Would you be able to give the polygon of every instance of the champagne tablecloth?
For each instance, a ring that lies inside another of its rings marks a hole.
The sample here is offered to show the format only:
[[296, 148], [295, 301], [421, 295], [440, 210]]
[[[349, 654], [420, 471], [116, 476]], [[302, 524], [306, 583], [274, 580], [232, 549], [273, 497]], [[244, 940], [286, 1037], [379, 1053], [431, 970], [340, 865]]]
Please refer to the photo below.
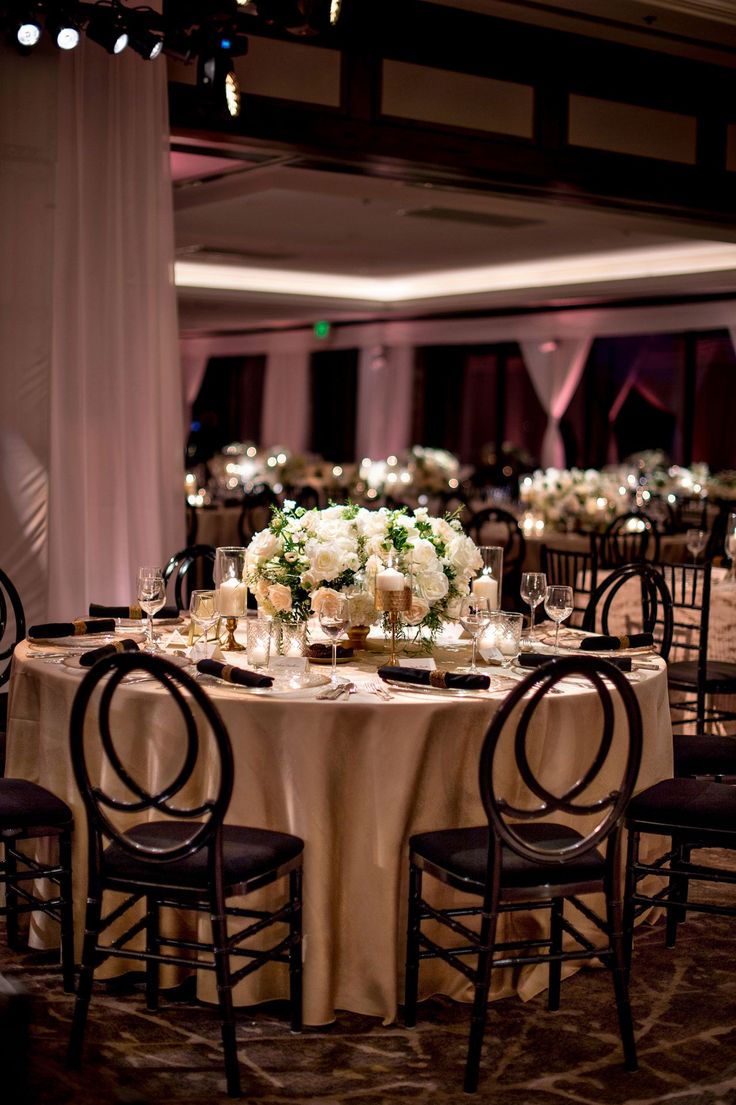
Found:
[[[407, 840], [412, 833], [437, 828], [484, 823], [477, 782], [478, 758], [487, 724], [503, 698], [503, 690], [472, 699], [397, 692], [391, 701], [383, 702], [366, 688], [385, 655], [370, 651], [339, 671], [360, 688], [348, 701], [315, 701], [316, 689], [292, 696], [261, 698], [223, 686], [210, 689], [231, 736], [236, 768], [234, 794], [227, 821], [293, 832], [305, 839], [304, 1012], [306, 1024], [328, 1023], [340, 1008], [393, 1020], [402, 995], [407, 876]], [[39, 781], [68, 802], [75, 812], [74, 874], [76, 931], [81, 942], [86, 874], [83, 810], [72, 777], [68, 752], [68, 720], [80, 673], [30, 656], [27, 643], [15, 652], [10, 690], [7, 775]], [[560, 781], [578, 770], [591, 749], [597, 711], [593, 694], [571, 686], [563, 694], [548, 696], [533, 731], [533, 754], [551, 764]], [[164, 692], [150, 682], [121, 687], [123, 738], [140, 749], [140, 762], [150, 761], [150, 771], [166, 775], [176, 710]], [[656, 672], [643, 672], [634, 687], [644, 722], [644, 753], [638, 789], [671, 774], [673, 752], [664, 665]], [[285, 995], [286, 970], [271, 965], [240, 985], [235, 997], [242, 1005]], [[464, 978], [437, 961], [423, 965], [420, 994], [442, 993], [466, 999], [469, 990]], [[526, 998], [547, 985], [539, 967], [526, 969], [518, 978], [495, 973], [494, 996], [516, 991]], [[513, 798], [516, 773], [509, 753], [503, 783]], [[211, 977], [202, 975], [201, 994], [212, 999]], [[57, 932], [38, 931], [36, 937], [53, 943]], [[519, 922], [508, 917], [507, 928]]]

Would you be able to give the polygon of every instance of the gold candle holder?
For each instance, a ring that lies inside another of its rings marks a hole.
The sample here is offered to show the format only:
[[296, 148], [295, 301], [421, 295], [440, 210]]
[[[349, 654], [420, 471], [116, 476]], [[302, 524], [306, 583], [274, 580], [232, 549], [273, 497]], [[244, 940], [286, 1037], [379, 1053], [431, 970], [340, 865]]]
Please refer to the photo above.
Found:
[[222, 647], [226, 651], [245, 651], [245, 646], [239, 643], [235, 639], [234, 634], [237, 627], [238, 618], [234, 616], [226, 616], [225, 625], [227, 635], [227, 639]]
[[390, 644], [390, 653], [386, 666], [399, 666], [396, 650], [396, 631], [401, 615], [411, 608], [412, 592], [410, 587], [405, 586], [401, 589], [391, 590], [381, 590], [377, 588], [375, 594], [375, 608], [388, 616], [391, 631]]

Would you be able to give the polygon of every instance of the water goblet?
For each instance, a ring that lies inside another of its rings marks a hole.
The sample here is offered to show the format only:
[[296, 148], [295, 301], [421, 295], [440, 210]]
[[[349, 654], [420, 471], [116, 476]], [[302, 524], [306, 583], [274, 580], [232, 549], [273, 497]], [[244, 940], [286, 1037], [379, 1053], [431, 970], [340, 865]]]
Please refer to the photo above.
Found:
[[329, 602], [324, 602], [319, 611], [319, 618], [320, 626], [325, 634], [331, 639], [332, 652], [331, 683], [337, 683], [336, 663], [337, 655], [337, 640], [349, 625], [350, 617], [350, 610], [348, 598], [343, 594], [336, 593]]
[[155, 653], [161, 650], [154, 640], [153, 631], [153, 615], [165, 605], [165, 585], [161, 569], [157, 567], [139, 567], [137, 578], [137, 600], [142, 610], [148, 615], [147, 622], [147, 638], [144, 652]]
[[544, 600], [547, 590], [546, 574], [539, 572], [524, 572], [521, 577], [520, 596], [531, 608], [529, 636], [525, 642], [533, 648], [534, 642], [534, 624], [536, 607]]
[[686, 536], [686, 547], [693, 557], [693, 563], [696, 562], [700, 554], [705, 548], [707, 541], [707, 533], [701, 529], [695, 528], [687, 529]]
[[215, 624], [220, 616], [217, 603], [217, 592], [213, 590], [193, 590], [190, 597], [189, 612], [191, 620], [200, 630], [206, 644], [209, 631]]
[[472, 643], [471, 663], [467, 671], [475, 674], [478, 670], [476, 663], [476, 650], [477, 640], [491, 620], [491, 606], [488, 598], [476, 593], [472, 593], [463, 597], [458, 614], [458, 621], [471, 637]]
[[553, 585], [548, 587], [544, 601], [545, 612], [556, 624], [555, 643], [554, 647], [555, 653], [559, 653], [559, 632], [560, 624], [573, 613], [573, 590], [571, 586]]

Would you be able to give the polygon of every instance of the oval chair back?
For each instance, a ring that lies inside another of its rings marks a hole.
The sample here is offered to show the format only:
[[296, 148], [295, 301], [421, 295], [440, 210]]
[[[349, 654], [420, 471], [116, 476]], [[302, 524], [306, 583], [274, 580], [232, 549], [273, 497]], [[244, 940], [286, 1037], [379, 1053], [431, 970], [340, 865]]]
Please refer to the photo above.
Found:
[[[103, 839], [115, 843], [123, 852], [156, 864], [183, 859], [205, 848], [214, 848], [233, 792], [233, 758], [228, 734], [217, 710], [203, 688], [182, 669], [161, 658], [142, 652], [119, 653], [96, 662], [82, 681], [75, 696], [70, 721], [71, 758], [75, 779], [87, 812], [89, 855], [97, 860], [90, 867], [90, 878], [97, 877], [96, 868], [104, 864]], [[178, 708], [181, 725], [179, 733], [167, 734], [169, 758], [175, 765], [169, 778], [149, 786], [137, 771], [136, 734], [114, 735], [113, 718], [125, 718], [112, 710], [115, 693], [127, 675], [134, 674], [150, 675], [171, 697]], [[158, 835], [150, 847], [145, 838], [129, 834], [131, 816], [144, 823], [152, 819], [186, 823], [192, 831], [174, 836], [166, 843]], [[213, 793], [202, 799], [193, 798], [192, 778], [197, 773], [218, 779]], [[85, 738], [85, 727], [93, 694], [100, 737], [92, 753], [91, 738]], [[129, 741], [128, 755], [120, 751], [124, 740]], [[178, 759], [174, 753], [175, 741], [179, 740]], [[200, 725], [191, 706], [196, 704]], [[94, 693], [102, 683], [99, 699]]]
[[18, 592], [8, 575], [0, 569], [0, 688], [8, 682], [10, 675], [10, 665], [13, 652], [17, 644], [26, 637], [26, 624], [23, 606]]
[[170, 579], [174, 578], [174, 597], [178, 610], [187, 609], [192, 590], [199, 588], [209, 589], [214, 587], [214, 570], [216, 551], [213, 546], [205, 544], [194, 544], [174, 553], [163, 570], [164, 583], [168, 587]]
[[655, 521], [642, 512], [634, 511], [620, 515], [613, 520], [598, 540], [598, 559], [599, 567], [616, 567], [626, 563], [644, 560], [659, 562], [659, 534]]
[[[607, 860], [612, 878], [619, 853], [619, 838], [624, 812], [634, 788], [641, 760], [642, 742], [641, 714], [633, 690], [619, 668], [597, 657], [564, 656], [536, 669], [514, 688], [492, 719], [484, 741], [479, 770], [481, 797], [491, 830], [488, 897], [498, 896], [492, 884], [501, 877], [503, 846], [530, 863], [545, 866], [571, 865], [571, 883], [576, 879], [573, 864], [608, 841]], [[564, 786], [555, 786], [548, 776], [559, 769], [554, 756], [536, 757], [530, 754], [529, 732], [538, 709], [560, 681], [571, 675], [589, 682], [600, 703], [601, 723], [596, 747], [591, 733], [591, 753], [586, 764], [581, 764]], [[495, 781], [499, 774], [495, 760], [505, 732], [512, 733], [518, 795], [510, 798], [498, 789]], [[532, 822], [548, 821], [557, 814], [581, 819], [583, 826], [574, 837], [535, 837], [524, 830]], [[627, 729], [621, 742], [614, 740], [615, 720], [614, 702], [609, 683], [620, 698]]]
[[[635, 632], [652, 633], [662, 659], [667, 661], [672, 643], [674, 622], [672, 597], [662, 572], [651, 563], [642, 561], [625, 565], [611, 572], [600, 582], [590, 597], [583, 618], [582, 628], [590, 632], [599, 632], [605, 635], [618, 635], [620, 631], [614, 620], [625, 612], [628, 619], [632, 616], [632, 603], [636, 608], [633, 618], [636, 624]], [[635, 600], [632, 590], [638, 584]], [[628, 591], [622, 590], [628, 586]]]

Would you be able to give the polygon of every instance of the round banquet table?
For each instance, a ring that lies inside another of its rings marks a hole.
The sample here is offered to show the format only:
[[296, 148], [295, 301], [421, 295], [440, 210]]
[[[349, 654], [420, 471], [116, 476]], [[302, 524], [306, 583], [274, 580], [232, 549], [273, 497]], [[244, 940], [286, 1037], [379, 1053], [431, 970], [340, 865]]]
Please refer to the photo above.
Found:
[[[354, 681], [359, 690], [347, 700], [317, 701], [318, 688], [257, 696], [225, 684], [207, 685], [229, 731], [234, 751], [235, 781], [228, 822], [293, 832], [305, 840], [304, 929], [304, 1020], [313, 1025], [329, 1023], [339, 1008], [392, 1020], [402, 997], [409, 836], [420, 831], [485, 823], [476, 772], [486, 726], [506, 693], [503, 688], [466, 697], [398, 692], [387, 702], [367, 689], [386, 653], [368, 650], [340, 669], [341, 676]], [[68, 750], [68, 722], [81, 671], [31, 655], [27, 641], [15, 649], [10, 689], [6, 774], [39, 782], [68, 802], [75, 814], [74, 857], [75, 930], [81, 945], [86, 876], [84, 812], [72, 775]], [[559, 773], [577, 769], [589, 751], [598, 714], [594, 693], [571, 684], [562, 693], [547, 696], [531, 733], [536, 754], [559, 766]], [[176, 706], [156, 683], [121, 685], [121, 725], [159, 772], [165, 770], [168, 739], [176, 722]], [[637, 790], [672, 774], [672, 742], [664, 663], [655, 671], [642, 671], [633, 685], [643, 717], [644, 749]], [[239, 984], [234, 1000], [245, 1005], [286, 996], [287, 970], [272, 964]], [[441, 993], [464, 1000], [470, 996], [466, 980], [437, 959], [422, 965], [420, 997]], [[546, 971], [530, 966], [517, 975], [494, 971], [493, 997], [513, 992], [527, 998], [546, 986]], [[42, 944], [58, 942], [54, 925], [47, 932], [34, 915], [34, 939]], [[210, 972], [200, 972], [200, 996], [214, 1001]], [[512, 789], [516, 774], [510, 754], [504, 784]], [[110, 973], [124, 969], [120, 961], [106, 961]], [[453, 654], [435, 650], [439, 667]], [[433, 882], [432, 892], [455, 894]], [[513, 915], [504, 918], [507, 928], [517, 923]]]

